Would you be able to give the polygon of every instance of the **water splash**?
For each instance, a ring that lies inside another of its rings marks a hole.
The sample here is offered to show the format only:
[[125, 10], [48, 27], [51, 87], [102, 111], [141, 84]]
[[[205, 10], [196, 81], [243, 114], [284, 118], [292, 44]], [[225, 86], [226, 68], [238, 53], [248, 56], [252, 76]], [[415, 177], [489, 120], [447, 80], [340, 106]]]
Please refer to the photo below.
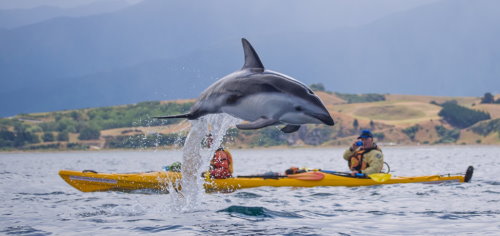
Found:
[[[204, 182], [203, 174], [208, 168], [211, 159], [216, 150], [222, 143], [224, 136], [229, 128], [236, 125], [240, 120], [229, 115], [223, 113], [221, 114], [212, 114], [204, 116], [196, 120], [191, 120], [191, 129], [184, 144], [183, 151], [182, 178], [181, 182], [182, 190], [178, 193], [176, 197], [171, 196], [177, 206], [175, 208], [181, 211], [190, 211], [198, 208], [204, 193], [205, 193], [203, 186]], [[202, 148], [203, 141], [208, 134], [212, 134], [213, 144], [208, 150]], [[171, 190], [175, 187], [175, 183], [169, 187], [171, 193], [176, 192]]]

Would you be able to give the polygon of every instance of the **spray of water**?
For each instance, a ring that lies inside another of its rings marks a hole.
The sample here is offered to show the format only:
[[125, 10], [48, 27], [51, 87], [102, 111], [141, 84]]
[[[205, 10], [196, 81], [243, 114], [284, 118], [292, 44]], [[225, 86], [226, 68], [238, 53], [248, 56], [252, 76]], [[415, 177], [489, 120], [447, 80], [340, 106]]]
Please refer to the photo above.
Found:
[[[224, 136], [229, 128], [236, 125], [241, 120], [223, 113], [221, 114], [213, 114], [204, 116], [196, 120], [191, 121], [191, 129], [185, 141], [183, 150], [182, 179], [180, 183], [182, 190], [179, 192], [174, 189], [179, 183], [170, 184], [169, 188], [169, 192], [175, 194], [170, 194], [171, 202], [175, 203], [175, 209], [182, 211], [191, 211], [198, 208], [205, 193], [203, 186], [204, 183], [203, 172], [207, 170], [211, 159], [216, 150], [222, 143]], [[208, 150], [204, 150], [201, 145], [208, 134], [212, 134], [213, 144]]]

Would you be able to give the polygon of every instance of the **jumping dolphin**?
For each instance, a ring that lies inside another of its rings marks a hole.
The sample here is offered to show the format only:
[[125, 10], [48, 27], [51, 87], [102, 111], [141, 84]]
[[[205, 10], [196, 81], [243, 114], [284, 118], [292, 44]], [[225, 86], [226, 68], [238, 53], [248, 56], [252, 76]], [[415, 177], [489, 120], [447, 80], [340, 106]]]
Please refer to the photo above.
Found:
[[155, 117], [159, 119], [176, 118], [185, 118], [192, 120], [208, 114], [219, 113], [225, 113], [250, 122], [238, 124], [237, 128], [246, 130], [263, 128], [271, 125], [286, 124], [281, 130], [286, 133], [296, 132], [302, 124], [313, 123], [319, 124], [334, 125], [334, 121], [320, 99], [314, 93], [310, 88], [298, 81], [283, 74], [265, 69], [253, 47], [246, 39], [242, 38], [245, 60], [242, 69], [226, 76], [214, 83], [205, 90], [191, 108], [189, 113], [171, 116]]

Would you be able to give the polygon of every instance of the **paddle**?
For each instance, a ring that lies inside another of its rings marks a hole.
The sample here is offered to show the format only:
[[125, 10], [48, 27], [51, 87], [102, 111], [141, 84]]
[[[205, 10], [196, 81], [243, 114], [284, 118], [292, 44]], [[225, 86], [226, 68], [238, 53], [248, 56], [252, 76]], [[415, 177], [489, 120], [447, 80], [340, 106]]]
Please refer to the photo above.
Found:
[[271, 179], [290, 178], [299, 180], [318, 181], [323, 179], [324, 178], [324, 174], [323, 173], [315, 172], [306, 172], [302, 173], [283, 176], [281, 175], [260, 175], [242, 176], [238, 176], [238, 178], [258, 178]]
[[376, 182], [384, 182], [390, 179], [391, 178], [391, 174], [381, 173], [373, 173], [375, 174], [371, 174], [367, 176]]
[[291, 178], [301, 180], [318, 181], [323, 179], [324, 178], [324, 174], [319, 172], [306, 172], [302, 173], [290, 175], [289, 175], [286, 177]]

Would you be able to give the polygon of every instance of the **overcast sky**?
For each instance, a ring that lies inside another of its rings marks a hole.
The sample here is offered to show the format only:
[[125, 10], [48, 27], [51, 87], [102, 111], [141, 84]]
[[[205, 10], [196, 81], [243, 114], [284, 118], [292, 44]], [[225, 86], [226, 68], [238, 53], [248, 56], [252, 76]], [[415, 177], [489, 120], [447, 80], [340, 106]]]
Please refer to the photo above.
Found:
[[131, 3], [137, 3], [143, 0], [0, 0], [0, 9], [5, 9], [28, 8], [32, 8], [42, 6], [52, 6], [64, 8], [70, 8], [88, 4], [97, 1], [123, 1]]

